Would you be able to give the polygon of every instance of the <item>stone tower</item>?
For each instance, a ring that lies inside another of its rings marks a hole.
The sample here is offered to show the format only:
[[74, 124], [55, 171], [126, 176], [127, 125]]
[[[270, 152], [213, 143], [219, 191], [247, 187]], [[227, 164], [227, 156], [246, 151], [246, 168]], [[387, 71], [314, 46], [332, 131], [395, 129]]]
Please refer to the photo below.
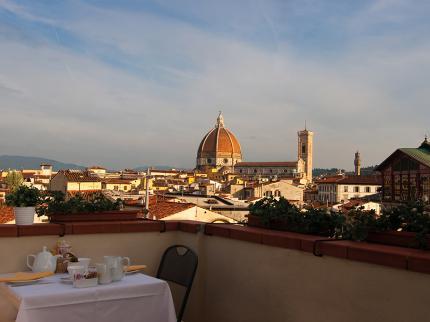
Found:
[[358, 150], [355, 154], [354, 164], [355, 168], [355, 175], [359, 176], [361, 173], [361, 163], [360, 154]]
[[306, 125], [304, 130], [298, 132], [298, 159], [302, 159], [305, 163], [305, 178], [309, 181], [307, 182], [312, 182], [313, 156], [313, 137], [314, 133], [307, 130]]

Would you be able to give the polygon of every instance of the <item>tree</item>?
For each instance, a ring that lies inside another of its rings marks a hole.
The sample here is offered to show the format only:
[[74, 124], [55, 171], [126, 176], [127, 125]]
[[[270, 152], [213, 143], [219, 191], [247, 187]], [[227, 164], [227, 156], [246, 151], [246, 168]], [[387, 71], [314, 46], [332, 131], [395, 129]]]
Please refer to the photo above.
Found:
[[14, 170], [11, 171], [10, 170], [5, 178], [5, 181], [9, 189], [12, 191], [16, 190], [22, 184], [24, 180], [22, 175], [21, 172], [16, 171]]

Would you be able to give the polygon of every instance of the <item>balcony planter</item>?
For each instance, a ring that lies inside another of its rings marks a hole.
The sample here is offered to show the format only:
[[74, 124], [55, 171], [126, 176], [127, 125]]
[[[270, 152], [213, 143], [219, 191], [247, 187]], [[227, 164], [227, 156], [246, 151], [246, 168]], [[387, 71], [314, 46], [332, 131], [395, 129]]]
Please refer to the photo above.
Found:
[[285, 231], [289, 231], [289, 226], [287, 222], [287, 220], [278, 219], [276, 220], [272, 219], [268, 221], [263, 220], [261, 217], [248, 214], [248, 226], [253, 227], [264, 228], [268, 229]]
[[[420, 247], [420, 243], [417, 239], [417, 233], [413, 232], [395, 231], [387, 231], [385, 232], [369, 232], [368, 237], [367, 235], [366, 241], [369, 242], [384, 244], [389, 245], [405, 247], [422, 248], [423, 245]], [[426, 241], [427, 249], [430, 249], [430, 234], [426, 234]]]
[[90, 213], [88, 212], [76, 213], [72, 213], [66, 214], [62, 213], [49, 215], [51, 223], [76, 222], [106, 221], [121, 221], [138, 220], [144, 218], [144, 214], [140, 212], [136, 211], [107, 211], [103, 212]]
[[260, 217], [259, 216], [255, 216], [250, 214], [247, 215], [248, 219], [248, 226], [252, 227], [265, 228], [269, 228], [269, 227], [268, 223], [263, 223]]

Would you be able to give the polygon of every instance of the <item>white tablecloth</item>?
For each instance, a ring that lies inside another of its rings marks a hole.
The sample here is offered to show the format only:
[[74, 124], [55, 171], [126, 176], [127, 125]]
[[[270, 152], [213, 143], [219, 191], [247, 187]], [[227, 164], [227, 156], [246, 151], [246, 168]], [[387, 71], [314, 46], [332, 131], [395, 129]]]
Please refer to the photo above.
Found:
[[53, 282], [48, 284], [37, 284], [14, 287], [9, 287], [10, 292], [20, 301], [16, 322], [52, 322], [56, 321], [65, 322], [118, 322], [122, 321], [131, 322], [176, 322], [175, 310], [169, 286], [166, 282], [143, 274], [127, 275], [123, 280], [106, 285], [99, 285], [95, 287], [77, 289], [68, 284], [60, 283], [60, 278], [66, 275], [57, 275], [42, 280], [46, 282]]

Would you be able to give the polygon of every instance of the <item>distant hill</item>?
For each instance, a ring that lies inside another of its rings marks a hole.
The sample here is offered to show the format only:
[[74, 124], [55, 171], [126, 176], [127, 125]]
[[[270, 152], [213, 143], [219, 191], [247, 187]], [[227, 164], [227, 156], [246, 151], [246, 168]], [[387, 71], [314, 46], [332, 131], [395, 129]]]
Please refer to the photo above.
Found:
[[[339, 171], [348, 175], [353, 175], [355, 171], [345, 171], [344, 169], [334, 168], [316, 168], [314, 169], [313, 170], [313, 175], [314, 177], [332, 175], [339, 173]], [[378, 166], [376, 165], [374, 166], [362, 167], [361, 170], [361, 175], [369, 175], [378, 174], [374, 172], [374, 169]]]
[[138, 171], [145, 171], [149, 168], [160, 170], [171, 170], [169, 169], [184, 170], [181, 168], [171, 166], [163, 165], [150, 165], [148, 166], [141, 166], [134, 168], [133, 169], [133, 170]]
[[20, 156], [2, 155], [0, 158], [0, 169], [14, 169], [18, 170], [25, 169], [40, 169], [40, 164], [44, 163], [51, 164], [56, 172], [61, 169], [85, 169], [86, 167], [79, 165], [68, 163], [64, 163], [59, 161], [37, 157], [24, 156]]
[[342, 172], [346, 172], [345, 171], [344, 169], [332, 168], [314, 168], [312, 171], [312, 175], [315, 177], [331, 175], [335, 175], [335, 174], [339, 173], [340, 169]]

